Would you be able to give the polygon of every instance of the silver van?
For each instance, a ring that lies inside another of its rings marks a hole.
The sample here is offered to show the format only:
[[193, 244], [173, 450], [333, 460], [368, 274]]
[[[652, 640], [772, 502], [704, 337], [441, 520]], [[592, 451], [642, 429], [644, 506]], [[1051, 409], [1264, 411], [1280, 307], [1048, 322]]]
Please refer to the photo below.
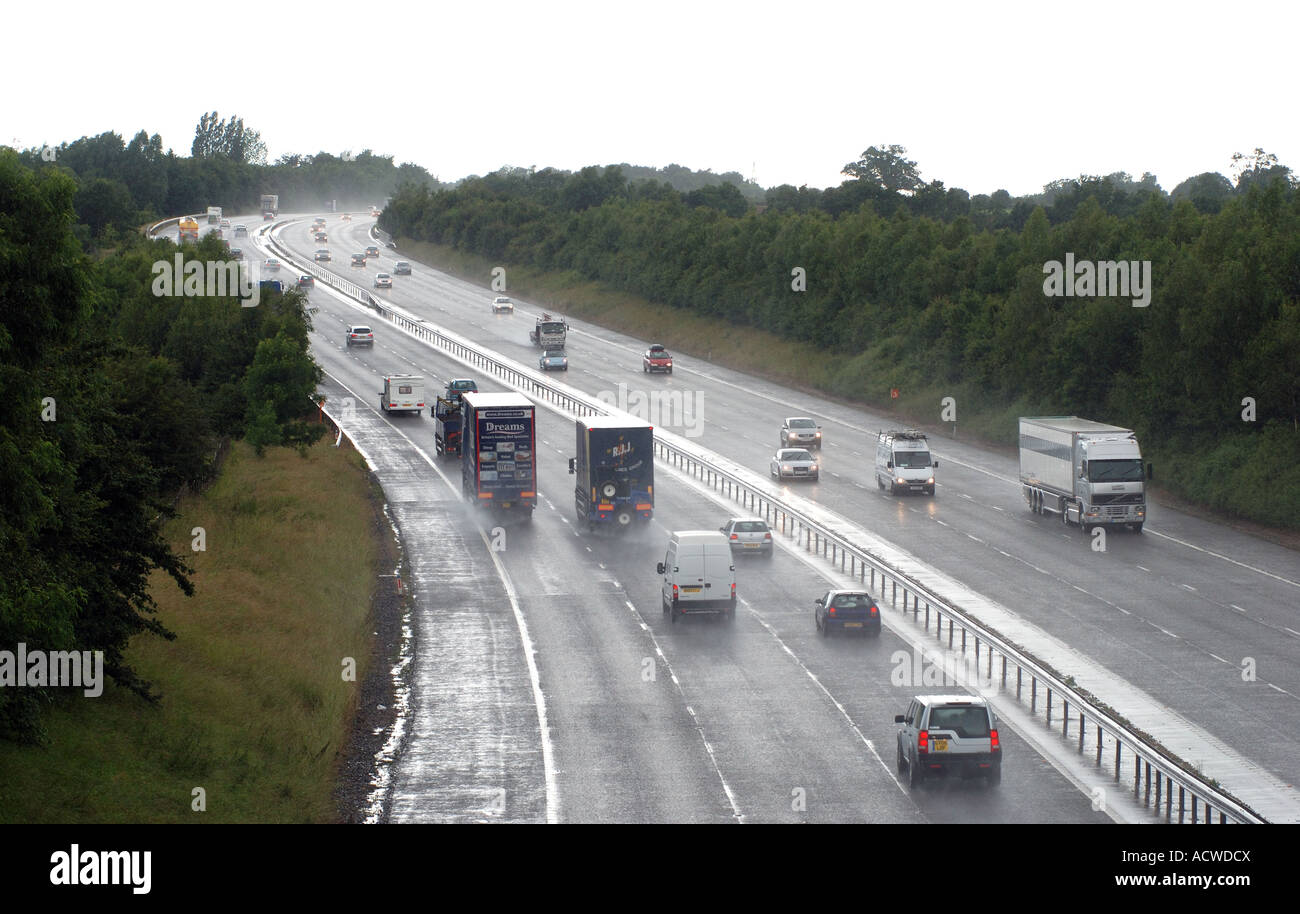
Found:
[[682, 615], [704, 613], [723, 614], [728, 621], [734, 621], [736, 608], [735, 572], [731, 550], [727, 536], [716, 531], [691, 530], [672, 532], [664, 561], [657, 564], [656, 569], [662, 577], [661, 599], [664, 612], [675, 624]]

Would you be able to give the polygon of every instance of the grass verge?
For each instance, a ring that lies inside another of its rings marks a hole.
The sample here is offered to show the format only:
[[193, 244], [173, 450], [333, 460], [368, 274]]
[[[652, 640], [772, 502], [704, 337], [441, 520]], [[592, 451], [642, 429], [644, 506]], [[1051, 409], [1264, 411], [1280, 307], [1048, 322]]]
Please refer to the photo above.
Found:
[[[366, 467], [356, 452], [321, 442], [304, 456], [278, 447], [259, 459], [243, 443], [234, 444], [219, 478], [206, 492], [184, 499], [165, 533], [175, 549], [193, 562], [196, 596], [187, 599], [165, 575], [155, 575], [153, 592], [162, 622], [179, 636], [172, 642], [143, 634], [132, 641], [126, 659], [163, 697], [154, 707], [108, 682], [98, 699], [72, 698], [47, 716], [48, 743], [39, 747], [0, 743], [0, 821], [8, 823], [333, 822], [340, 818], [334, 795], [338, 770], [371, 654], [370, 606], [380, 552]], [[191, 552], [194, 527], [203, 527], [207, 551]], [[356, 681], [343, 681], [343, 657], [357, 660]], [[206, 812], [194, 811], [195, 787], [205, 791]]]

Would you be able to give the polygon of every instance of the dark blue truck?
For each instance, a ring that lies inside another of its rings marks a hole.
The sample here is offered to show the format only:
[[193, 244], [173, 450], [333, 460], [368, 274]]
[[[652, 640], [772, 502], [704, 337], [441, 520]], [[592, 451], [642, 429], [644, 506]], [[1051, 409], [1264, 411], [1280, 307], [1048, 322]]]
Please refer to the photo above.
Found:
[[570, 472], [576, 475], [575, 500], [578, 521], [592, 530], [601, 525], [623, 530], [637, 523], [646, 523], [653, 515], [653, 427], [645, 423], [605, 417], [583, 417], [576, 421], [577, 456], [570, 460]]
[[521, 394], [465, 392], [462, 397], [461, 464], [463, 490], [468, 501], [496, 514], [517, 516], [525, 522], [530, 521], [536, 504], [535, 431], [535, 406]]

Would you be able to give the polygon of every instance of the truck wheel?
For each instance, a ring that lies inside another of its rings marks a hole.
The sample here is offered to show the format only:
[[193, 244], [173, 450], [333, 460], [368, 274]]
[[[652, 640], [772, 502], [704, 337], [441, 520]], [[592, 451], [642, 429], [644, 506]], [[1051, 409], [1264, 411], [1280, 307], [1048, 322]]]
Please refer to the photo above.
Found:
[[1131, 529], [1132, 529], [1134, 533], [1141, 534], [1143, 529], [1143, 524], [1144, 523], [1141, 522], [1131, 525]]
[[630, 511], [625, 510], [617, 513], [616, 520], [620, 527], [625, 528], [631, 524], [633, 517]]

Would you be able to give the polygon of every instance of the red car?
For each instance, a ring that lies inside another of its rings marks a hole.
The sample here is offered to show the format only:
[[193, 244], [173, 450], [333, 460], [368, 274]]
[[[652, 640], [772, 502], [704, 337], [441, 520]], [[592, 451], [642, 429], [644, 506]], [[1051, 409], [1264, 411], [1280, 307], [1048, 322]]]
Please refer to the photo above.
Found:
[[672, 358], [663, 345], [654, 343], [643, 355], [643, 373], [659, 371], [671, 374], [673, 370]]

